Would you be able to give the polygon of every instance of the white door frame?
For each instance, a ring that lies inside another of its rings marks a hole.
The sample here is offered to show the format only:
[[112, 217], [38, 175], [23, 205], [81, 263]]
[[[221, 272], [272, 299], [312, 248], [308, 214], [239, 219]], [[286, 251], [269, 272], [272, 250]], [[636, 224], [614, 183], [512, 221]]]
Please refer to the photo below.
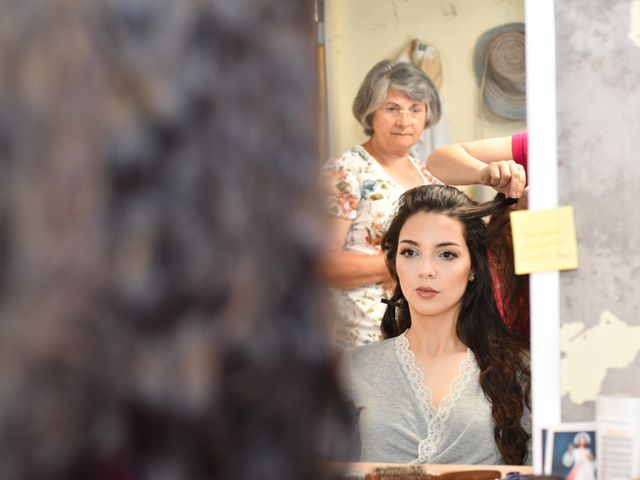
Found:
[[[554, 0], [525, 0], [526, 39], [527, 121], [529, 136], [529, 182], [532, 186], [529, 198], [529, 207], [531, 210], [558, 207], [557, 168], [556, 100], [556, 80], [555, 17]], [[543, 426], [559, 423], [561, 419], [559, 313], [559, 272], [533, 273], [530, 278], [532, 383], [533, 433], [533, 452], [541, 452], [542, 442], [540, 431]], [[542, 473], [541, 455], [534, 455], [534, 470]]]

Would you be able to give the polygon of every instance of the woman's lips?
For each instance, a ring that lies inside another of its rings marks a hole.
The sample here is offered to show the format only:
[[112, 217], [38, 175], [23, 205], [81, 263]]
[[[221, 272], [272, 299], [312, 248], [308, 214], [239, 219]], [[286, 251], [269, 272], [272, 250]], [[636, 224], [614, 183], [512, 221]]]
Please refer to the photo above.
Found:
[[417, 293], [420, 297], [429, 299], [435, 297], [439, 292], [436, 290], [430, 287], [419, 287], [415, 289]]

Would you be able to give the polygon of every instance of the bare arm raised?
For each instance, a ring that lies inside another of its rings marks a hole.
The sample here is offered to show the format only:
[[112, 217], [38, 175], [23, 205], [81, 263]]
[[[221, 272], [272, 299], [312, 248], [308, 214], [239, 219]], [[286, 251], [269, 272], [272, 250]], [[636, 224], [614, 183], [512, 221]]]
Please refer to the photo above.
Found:
[[524, 167], [513, 160], [512, 137], [506, 136], [479, 140], [443, 146], [433, 151], [427, 160], [427, 167], [433, 174], [446, 183], [456, 185], [463, 185], [480, 184], [490, 186], [509, 197], [519, 198], [523, 195], [526, 184], [526, 175]]

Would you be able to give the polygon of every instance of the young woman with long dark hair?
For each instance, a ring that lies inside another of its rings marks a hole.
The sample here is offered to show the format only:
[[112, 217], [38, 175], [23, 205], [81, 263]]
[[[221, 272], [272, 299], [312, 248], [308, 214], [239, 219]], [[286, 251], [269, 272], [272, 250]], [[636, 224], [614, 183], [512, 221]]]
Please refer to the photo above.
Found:
[[382, 248], [390, 274], [397, 283], [382, 322], [383, 341], [355, 349], [346, 357], [347, 386], [358, 417], [362, 461], [409, 463], [521, 464], [529, 462], [530, 428], [530, 373], [528, 347], [506, 328], [496, 305], [487, 255], [504, 229], [489, 229], [484, 217], [507, 215], [513, 201], [500, 196], [491, 202], [478, 205], [453, 186], [432, 185], [413, 188], [401, 197], [397, 213], [382, 239]]

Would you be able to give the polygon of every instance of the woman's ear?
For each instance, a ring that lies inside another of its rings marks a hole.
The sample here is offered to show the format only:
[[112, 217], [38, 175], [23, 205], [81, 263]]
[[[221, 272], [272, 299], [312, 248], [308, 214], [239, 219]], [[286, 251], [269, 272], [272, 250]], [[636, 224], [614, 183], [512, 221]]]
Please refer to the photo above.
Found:
[[469, 282], [473, 282], [475, 279], [475, 273], [472, 271], [470, 274], [469, 278]]

